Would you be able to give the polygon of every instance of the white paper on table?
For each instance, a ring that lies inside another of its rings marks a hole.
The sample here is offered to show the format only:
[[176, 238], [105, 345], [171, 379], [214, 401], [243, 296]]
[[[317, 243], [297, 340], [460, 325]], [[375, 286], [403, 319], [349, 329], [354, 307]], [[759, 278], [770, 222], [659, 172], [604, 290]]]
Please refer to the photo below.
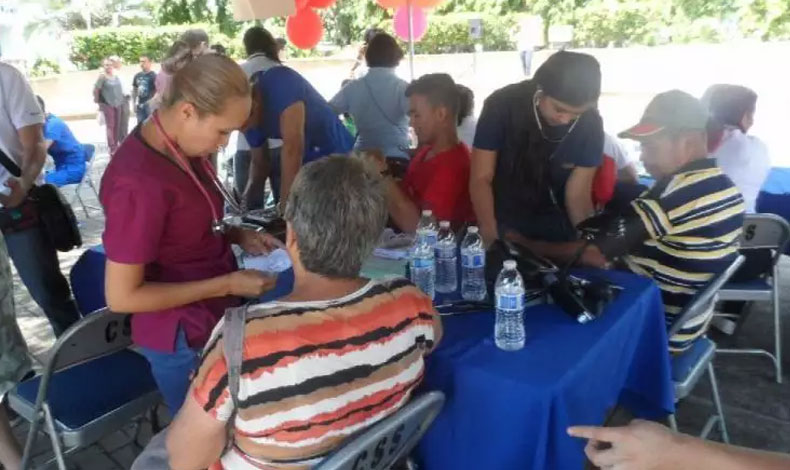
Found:
[[292, 264], [289, 256], [285, 250], [281, 248], [279, 248], [266, 255], [260, 255], [254, 256], [245, 254], [242, 258], [242, 262], [245, 269], [253, 269], [268, 273], [279, 273], [291, 268]]

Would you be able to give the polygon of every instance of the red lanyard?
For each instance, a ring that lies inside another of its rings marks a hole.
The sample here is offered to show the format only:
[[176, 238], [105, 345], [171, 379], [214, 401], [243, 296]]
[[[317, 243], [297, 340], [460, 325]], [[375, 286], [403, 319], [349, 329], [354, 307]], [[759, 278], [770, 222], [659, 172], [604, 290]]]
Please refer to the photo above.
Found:
[[[213, 219], [211, 228], [213, 233], [217, 234], [221, 234], [224, 228], [222, 219], [214, 203], [205, 187], [198, 178], [184, 155], [178, 149], [176, 145], [164, 129], [158, 115], [158, 111], [155, 111], [152, 116], [155, 124], [158, 130], [164, 139], [177, 164], [183, 171], [187, 173], [203, 195], [210, 207]], [[221, 185], [216, 175], [213, 167], [207, 158], [202, 157], [198, 159], [201, 163], [205, 173], [212, 179], [214, 184], [220, 189]]]

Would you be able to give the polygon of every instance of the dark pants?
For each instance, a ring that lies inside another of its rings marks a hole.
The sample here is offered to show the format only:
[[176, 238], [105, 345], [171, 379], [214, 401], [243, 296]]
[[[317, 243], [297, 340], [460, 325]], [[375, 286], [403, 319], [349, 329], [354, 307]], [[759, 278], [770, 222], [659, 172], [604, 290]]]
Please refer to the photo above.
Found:
[[[234, 184], [236, 192], [241, 195], [246, 188], [249, 177], [250, 161], [251, 155], [250, 151], [242, 150], [238, 150], [234, 156], [233, 167], [234, 165]], [[280, 155], [281, 147], [274, 149], [269, 149], [269, 153], [271, 162], [269, 177], [273, 194], [275, 199], [275, 204], [279, 200], [280, 180]], [[264, 207], [266, 198], [264, 185], [259, 194], [256, 194], [251, 197], [247, 208], [250, 210], [260, 209]]]
[[533, 54], [533, 50], [523, 50], [519, 52], [522, 65], [523, 72], [525, 76], [531, 76], [531, 70]]
[[49, 240], [42, 232], [40, 227], [35, 227], [30, 229], [5, 235], [5, 241], [10, 255], [22, 281], [32, 297], [47, 316], [56, 336], [60, 336], [65, 330], [79, 319], [78, 309], [72, 297], [69, 285], [60, 268], [56, 250]]
[[148, 103], [141, 103], [136, 106], [136, 113], [137, 123], [139, 124], [145, 121], [149, 117], [150, 113], [150, 107]]
[[[769, 249], [751, 249], [739, 252], [745, 257], [744, 262], [739, 269], [733, 276], [732, 282], [746, 282], [756, 280], [767, 274], [771, 274], [773, 263], [773, 252]], [[732, 314], [739, 314], [743, 312], [746, 302], [742, 301], [727, 301], [722, 303], [720, 308], [723, 313]]]
[[118, 120], [117, 133], [117, 141], [118, 145], [127, 137], [129, 129], [130, 111], [130, 96], [125, 96], [123, 103], [120, 107]]

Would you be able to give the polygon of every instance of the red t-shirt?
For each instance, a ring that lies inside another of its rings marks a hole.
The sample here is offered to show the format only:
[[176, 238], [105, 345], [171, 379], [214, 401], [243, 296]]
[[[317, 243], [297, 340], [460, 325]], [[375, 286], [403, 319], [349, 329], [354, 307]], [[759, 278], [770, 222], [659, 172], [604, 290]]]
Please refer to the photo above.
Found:
[[598, 168], [594, 177], [592, 191], [592, 196], [593, 204], [598, 208], [602, 208], [613, 198], [615, 187], [617, 180], [617, 169], [615, 161], [611, 156], [604, 154], [602, 162]]
[[464, 143], [460, 142], [457, 145], [426, 160], [431, 147], [427, 146], [421, 148], [411, 161], [402, 183], [402, 187], [419, 209], [431, 209], [437, 221], [449, 220], [454, 228], [474, 220], [474, 214], [469, 194], [470, 162], [470, 152]]
[[[127, 138], [117, 150], [106, 169], [102, 180], [100, 198], [105, 211], [106, 223], [102, 241], [108, 258], [118, 264], [145, 264], [145, 280], [149, 282], [181, 282], [201, 280], [229, 273], [238, 268], [229, 243], [224, 237], [214, 235], [211, 230], [213, 215], [207, 201], [192, 179], [171, 161], [150, 147], [135, 133]], [[228, 307], [238, 305], [238, 299], [233, 296], [206, 300], [183, 306], [155, 312], [134, 314], [132, 318], [132, 336], [135, 343], [152, 349], [169, 352], [173, 351], [178, 326], [184, 328], [189, 347], [202, 347], [207, 341], [213, 328]], [[203, 182], [221, 215], [224, 201], [200, 165], [192, 165]]]

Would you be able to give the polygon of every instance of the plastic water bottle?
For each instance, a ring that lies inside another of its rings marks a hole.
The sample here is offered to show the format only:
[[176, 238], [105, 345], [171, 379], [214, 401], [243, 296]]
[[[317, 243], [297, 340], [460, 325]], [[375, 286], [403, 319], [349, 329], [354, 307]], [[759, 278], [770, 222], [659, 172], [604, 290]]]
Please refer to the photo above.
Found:
[[413, 250], [410, 262], [410, 269], [411, 281], [420, 289], [432, 299], [435, 297], [435, 276], [434, 249], [429, 245], [425, 239], [418, 238]]
[[436, 270], [436, 276], [435, 291], [442, 293], [449, 293], [454, 292], [457, 288], [457, 249], [456, 238], [450, 227], [449, 221], [441, 221], [435, 250]]
[[495, 287], [496, 307], [495, 334], [495, 342], [498, 348], [508, 351], [523, 349], [525, 341], [525, 332], [523, 320], [523, 316], [525, 305], [525, 291], [523, 279], [517, 269], [517, 263], [513, 260], [508, 260], [503, 263], [503, 268], [497, 278]]
[[462, 242], [460, 249], [462, 263], [461, 297], [465, 300], [470, 300], [477, 301], [484, 300], [486, 296], [485, 269], [485, 250], [483, 241], [478, 232], [478, 227], [474, 226], [470, 226], [465, 237]]
[[416, 233], [418, 243], [421, 239], [426, 240], [431, 249], [434, 249], [437, 242], [438, 232], [438, 227], [431, 210], [423, 210], [422, 214], [417, 226]]

